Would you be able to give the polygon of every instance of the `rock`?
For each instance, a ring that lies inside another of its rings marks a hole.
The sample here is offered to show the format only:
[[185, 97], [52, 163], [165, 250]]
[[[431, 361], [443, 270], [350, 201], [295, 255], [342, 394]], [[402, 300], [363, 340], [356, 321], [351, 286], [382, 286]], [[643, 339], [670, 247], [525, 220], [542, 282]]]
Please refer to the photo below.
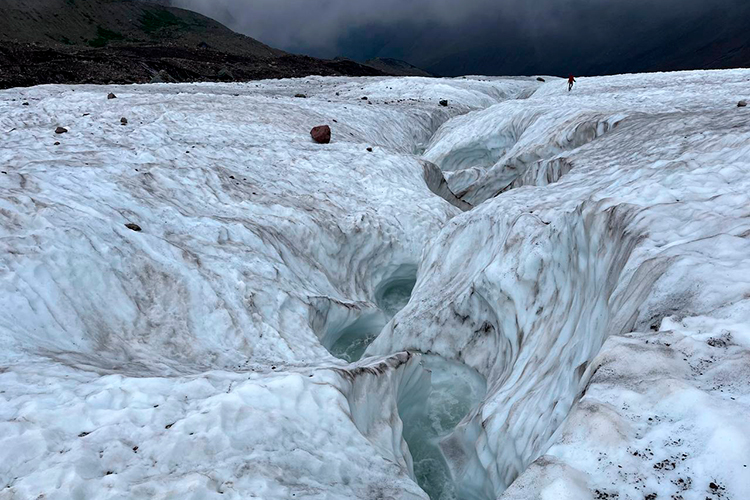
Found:
[[66, 128], [62, 127], [57, 127], [55, 131], [56, 134], [63, 134], [68, 132], [68, 130]]
[[29, 106], [29, 103], [28, 102], [24, 102], [23, 101], [22, 106]]
[[737, 106], [740, 107], [745, 107], [747, 106], [747, 102], [748, 101], [743, 100], [739, 101]]
[[448, 105], [448, 100], [441, 100], [439, 104], [444, 107], [447, 107]]
[[61, 143], [58, 141], [57, 141], [53, 144], [56, 146], [60, 145]]
[[537, 79], [536, 80], [540, 82], [544, 82], [546, 81], [545, 79], [541, 77], [537, 77]]
[[331, 137], [331, 128], [327, 125], [323, 125], [314, 127], [311, 131], [311, 135], [314, 141], [321, 144], [326, 144], [330, 143]]
[[232, 73], [228, 68], [224, 67], [225, 68], [221, 68], [217, 73], [217, 76], [219, 80], [224, 81], [233, 81], [234, 77]]
[[122, 117], [120, 121], [121, 123], [121, 125], [127, 125], [128, 123], [128, 122], [127, 118], [123, 117]]
[[295, 98], [307, 98], [307, 96], [305, 94], [299, 93], [294, 95]]
[[366, 148], [368, 152], [373, 152], [373, 148], [372, 147], [368, 147]]
[[207, 49], [211, 47], [204, 41], [202, 41], [197, 44], [197, 48], [202, 49]]
[[368, 97], [364, 96], [366, 97], [362, 97], [361, 100], [368, 100]]
[[177, 81], [165, 70], [160, 70], [149, 82], [153, 84], [158, 83], [173, 83]]
[[109, 99], [114, 99], [118, 97], [113, 93], [109, 93], [107, 97]]
[[132, 223], [126, 223], [125, 226], [126, 227], [131, 230], [136, 232], [140, 232], [142, 231], [141, 227], [136, 224]]

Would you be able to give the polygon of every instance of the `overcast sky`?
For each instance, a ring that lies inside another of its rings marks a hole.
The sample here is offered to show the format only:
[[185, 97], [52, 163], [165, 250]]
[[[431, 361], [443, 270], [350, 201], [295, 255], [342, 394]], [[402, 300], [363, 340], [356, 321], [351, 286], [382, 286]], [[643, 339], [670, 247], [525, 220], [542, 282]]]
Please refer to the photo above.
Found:
[[[449, 72], [460, 72], [459, 66], [469, 64], [492, 68], [495, 60], [515, 58], [521, 63], [523, 57], [565, 59], [566, 66], [574, 62], [574, 51], [596, 55], [597, 51], [617, 52], [618, 48], [633, 43], [662, 43], [680, 43], [678, 39], [704, 27], [700, 21], [708, 16], [720, 16], [707, 22], [721, 23], [721, 15], [732, 17], [732, 13], [750, 0], [317, 0], [172, 0], [175, 5], [200, 12], [216, 19], [234, 29], [280, 49], [322, 57], [344, 56], [361, 59], [379, 56], [402, 58], [418, 65], [451, 68]], [[709, 26], [714, 32], [722, 26]]]

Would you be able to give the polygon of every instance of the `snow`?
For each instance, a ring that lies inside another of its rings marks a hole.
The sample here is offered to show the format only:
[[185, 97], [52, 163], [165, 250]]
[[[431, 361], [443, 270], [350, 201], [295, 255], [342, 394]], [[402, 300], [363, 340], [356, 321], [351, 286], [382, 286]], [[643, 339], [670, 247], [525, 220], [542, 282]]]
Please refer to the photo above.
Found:
[[[735, 104], [750, 93], [750, 70], [580, 78], [572, 93], [560, 79], [541, 84], [533, 78], [311, 78], [234, 84], [163, 84], [140, 86], [50, 86], [0, 91], [0, 251], [0, 499], [331, 498], [454, 499], [740, 499], [750, 490], [750, 259], [750, 114]], [[331, 145], [314, 144], [308, 130], [325, 123], [334, 129]]]

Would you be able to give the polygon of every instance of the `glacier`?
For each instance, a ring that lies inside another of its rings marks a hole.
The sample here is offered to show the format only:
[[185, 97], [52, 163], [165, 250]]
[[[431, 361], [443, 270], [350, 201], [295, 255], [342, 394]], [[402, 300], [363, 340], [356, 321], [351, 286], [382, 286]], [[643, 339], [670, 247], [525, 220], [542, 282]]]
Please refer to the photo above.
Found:
[[[0, 247], [0, 499], [259, 498], [362, 499], [743, 499], [750, 487], [750, 114], [735, 104], [750, 94], [750, 69], [582, 78], [570, 94], [563, 80], [469, 76], [462, 78], [308, 78], [232, 84], [164, 84], [125, 86], [46, 86], [0, 91]], [[325, 123], [334, 131], [330, 145], [314, 144], [308, 131]]]

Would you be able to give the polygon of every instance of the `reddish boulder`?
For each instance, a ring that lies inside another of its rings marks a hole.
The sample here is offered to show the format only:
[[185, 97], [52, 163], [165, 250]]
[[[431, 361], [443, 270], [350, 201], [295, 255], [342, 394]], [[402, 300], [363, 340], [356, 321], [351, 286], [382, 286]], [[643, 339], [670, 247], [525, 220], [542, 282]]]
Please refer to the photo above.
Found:
[[321, 144], [326, 144], [330, 143], [331, 137], [331, 128], [327, 125], [313, 127], [311, 131], [311, 135], [314, 141]]

